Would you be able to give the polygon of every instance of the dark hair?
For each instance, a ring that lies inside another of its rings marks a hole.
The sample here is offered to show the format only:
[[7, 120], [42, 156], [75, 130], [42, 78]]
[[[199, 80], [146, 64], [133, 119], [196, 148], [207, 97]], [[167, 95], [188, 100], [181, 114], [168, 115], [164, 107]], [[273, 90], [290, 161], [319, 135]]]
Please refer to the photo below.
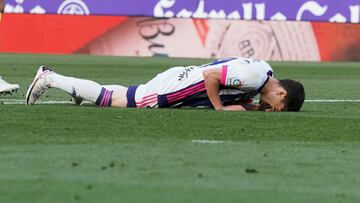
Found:
[[285, 107], [286, 111], [293, 111], [297, 112], [300, 111], [300, 107], [301, 108], [305, 98], [305, 93], [303, 85], [300, 82], [288, 79], [283, 79], [285, 80], [279, 80], [280, 84], [287, 92], [287, 94], [285, 98]]

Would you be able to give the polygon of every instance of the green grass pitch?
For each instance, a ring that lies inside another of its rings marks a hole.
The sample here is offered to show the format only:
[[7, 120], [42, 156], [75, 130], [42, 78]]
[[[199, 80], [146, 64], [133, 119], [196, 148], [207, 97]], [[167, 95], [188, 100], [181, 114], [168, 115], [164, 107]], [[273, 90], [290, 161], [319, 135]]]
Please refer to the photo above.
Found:
[[[156, 203], [167, 202], [262, 202], [266, 203], [311, 202], [360, 202], [360, 102], [306, 102], [300, 113], [229, 112], [216, 112], [212, 110], [184, 109], [132, 109], [98, 108], [93, 105], [77, 106], [70, 104], [44, 104], [27, 107], [21, 102], [38, 66], [45, 64], [62, 74], [94, 80], [102, 84], [114, 84], [131, 85], [145, 82], [161, 71], [174, 66], [206, 63], [211, 60], [187, 59], [107, 57], [74, 55], [68, 56], [0, 54], [0, 75], [10, 82], [19, 83], [22, 89], [15, 95], [0, 96], [0, 203], [16, 203], [107, 202], [152, 202]], [[360, 63], [311, 63], [273, 62], [276, 77], [296, 79], [304, 82], [307, 100], [360, 100]], [[51, 89], [40, 101], [67, 101], [71, 98], [62, 92]], [[207, 140], [218, 141], [213, 143], [194, 142], [194, 140]]]

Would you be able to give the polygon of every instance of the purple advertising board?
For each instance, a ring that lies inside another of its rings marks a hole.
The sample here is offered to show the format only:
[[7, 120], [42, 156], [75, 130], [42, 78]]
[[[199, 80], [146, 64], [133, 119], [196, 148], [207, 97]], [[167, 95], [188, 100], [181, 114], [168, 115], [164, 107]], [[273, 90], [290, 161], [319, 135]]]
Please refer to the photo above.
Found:
[[347, 23], [359, 23], [360, 5], [360, 0], [291, 0], [287, 1], [279, 0], [191, 0], [96, 0], [5, 0], [5, 12], [10, 13], [58, 14], [98, 15], [140, 16], [168, 17], [191, 18], [235, 19], [256, 20], [283, 20], [314, 21], [338, 22]]

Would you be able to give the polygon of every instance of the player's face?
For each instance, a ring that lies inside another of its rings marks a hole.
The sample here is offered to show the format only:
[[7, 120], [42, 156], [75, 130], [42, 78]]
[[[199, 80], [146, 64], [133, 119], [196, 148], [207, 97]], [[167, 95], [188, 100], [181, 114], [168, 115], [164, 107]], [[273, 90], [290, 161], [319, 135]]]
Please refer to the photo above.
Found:
[[268, 111], [274, 112], [278, 112], [285, 111], [285, 104], [284, 99], [279, 98], [278, 100], [273, 102], [273, 104], [271, 104], [271, 109]]
[[260, 107], [266, 111], [272, 112], [276, 112], [285, 111], [286, 109], [285, 103], [285, 99], [286, 93], [285, 94], [282, 92], [270, 92], [267, 94], [262, 94], [260, 97], [260, 105], [263, 107]]
[[280, 102], [276, 104], [277, 103], [270, 104], [263, 101], [260, 101], [260, 107], [261, 105], [260, 110], [261, 110], [269, 112], [278, 112], [285, 111], [285, 104], [284, 102]]

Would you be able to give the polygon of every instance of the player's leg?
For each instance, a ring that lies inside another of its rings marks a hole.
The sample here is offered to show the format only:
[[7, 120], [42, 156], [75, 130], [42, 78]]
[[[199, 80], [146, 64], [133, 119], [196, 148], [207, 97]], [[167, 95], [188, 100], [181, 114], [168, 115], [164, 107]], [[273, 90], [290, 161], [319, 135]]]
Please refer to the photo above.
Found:
[[2, 79], [0, 75], [0, 94], [12, 94], [12, 93], [17, 91], [19, 89], [19, 85], [17, 84], [11, 84]]
[[[126, 104], [118, 103], [120, 99], [124, 100], [124, 98], [116, 98], [124, 95], [117, 90], [115, 95], [113, 91], [109, 90], [97, 83], [93, 81], [64, 76], [56, 73], [46, 67], [42, 66], [39, 69], [32, 84], [30, 86], [27, 92], [26, 97], [26, 104], [29, 105], [34, 104], [37, 99], [49, 88], [57, 88], [62, 90], [66, 92], [72, 96], [76, 98], [83, 98], [96, 104], [104, 107], [113, 106], [112, 103], [113, 97], [117, 107], [126, 107]], [[125, 100], [126, 98], [126, 92], [125, 94]]]
[[127, 92], [128, 88], [123, 86], [117, 85], [104, 85], [103, 87], [113, 92], [112, 97], [112, 102], [111, 106], [114, 107], [127, 107]]
[[[102, 85], [104, 88], [108, 90], [113, 92], [112, 97], [112, 107], [127, 107], [127, 99], [126, 97], [128, 88], [123, 86], [117, 85]], [[77, 105], [81, 105], [83, 103], [84, 99], [84, 98], [71, 95], [72, 97], [73, 104]]]

